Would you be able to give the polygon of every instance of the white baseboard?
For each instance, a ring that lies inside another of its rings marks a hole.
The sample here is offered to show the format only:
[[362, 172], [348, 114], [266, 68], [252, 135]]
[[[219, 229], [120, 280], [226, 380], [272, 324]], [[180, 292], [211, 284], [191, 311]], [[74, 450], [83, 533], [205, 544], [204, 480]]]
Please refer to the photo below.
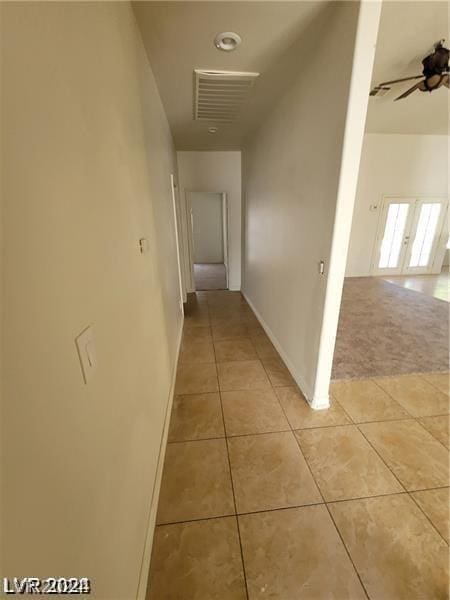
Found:
[[311, 401], [308, 401], [311, 407], [315, 410], [322, 410], [330, 408], [330, 399], [328, 394], [327, 396], [323, 397], [313, 397]]
[[152, 496], [144, 549], [141, 566], [136, 600], [145, 600], [147, 589], [148, 577], [150, 565], [157, 510], [163, 470], [172, 407], [173, 403], [177, 370], [182, 338], [184, 319], [183, 317], [178, 335], [176, 357], [172, 378], [161, 440], [155, 480]]
[[242, 292], [243, 296], [252, 309], [262, 327], [280, 355], [289, 371], [309, 404], [314, 410], [320, 410], [328, 408], [330, 405], [329, 398], [314, 398], [313, 391], [306, 383], [301, 373], [295, 368], [283, 349], [278, 340], [269, 327], [251, 300], [243, 290]]

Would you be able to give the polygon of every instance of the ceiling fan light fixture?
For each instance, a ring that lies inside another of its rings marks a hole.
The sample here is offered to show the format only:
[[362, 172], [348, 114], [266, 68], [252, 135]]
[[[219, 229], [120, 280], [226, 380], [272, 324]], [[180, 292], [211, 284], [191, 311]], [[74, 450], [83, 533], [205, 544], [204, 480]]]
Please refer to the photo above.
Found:
[[214, 40], [214, 44], [217, 49], [228, 52], [235, 50], [239, 46], [241, 42], [241, 37], [237, 33], [233, 32], [222, 32], [217, 35]]
[[442, 86], [444, 82], [447, 75], [446, 73], [439, 75], [433, 75], [424, 81], [424, 86], [418, 88], [422, 91], [427, 91], [431, 92], [437, 89]]
[[208, 132], [211, 134], [214, 134], [218, 132], [218, 127], [214, 126], [212, 126], [208, 128]]

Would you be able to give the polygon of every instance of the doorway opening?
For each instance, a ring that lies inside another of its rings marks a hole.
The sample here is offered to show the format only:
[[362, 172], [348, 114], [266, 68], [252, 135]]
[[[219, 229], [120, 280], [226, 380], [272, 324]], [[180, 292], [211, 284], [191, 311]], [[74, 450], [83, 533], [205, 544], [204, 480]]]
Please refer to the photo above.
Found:
[[446, 198], [413, 198], [385, 197], [379, 223], [372, 265], [373, 275], [417, 275], [436, 274], [441, 272], [444, 255], [442, 249], [447, 238], [445, 217], [447, 212], [448, 203]]
[[190, 219], [190, 247], [193, 279], [196, 291], [228, 289], [228, 215], [226, 194], [219, 192], [189, 192], [187, 196]]

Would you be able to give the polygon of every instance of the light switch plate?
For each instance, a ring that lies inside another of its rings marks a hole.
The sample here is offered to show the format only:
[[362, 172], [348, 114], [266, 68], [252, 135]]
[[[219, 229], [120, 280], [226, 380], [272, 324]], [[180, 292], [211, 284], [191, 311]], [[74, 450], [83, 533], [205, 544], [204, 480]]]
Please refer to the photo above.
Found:
[[86, 385], [91, 379], [96, 369], [97, 364], [93, 331], [92, 327], [88, 326], [75, 340], [78, 351], [78, 353], [84, 381]]

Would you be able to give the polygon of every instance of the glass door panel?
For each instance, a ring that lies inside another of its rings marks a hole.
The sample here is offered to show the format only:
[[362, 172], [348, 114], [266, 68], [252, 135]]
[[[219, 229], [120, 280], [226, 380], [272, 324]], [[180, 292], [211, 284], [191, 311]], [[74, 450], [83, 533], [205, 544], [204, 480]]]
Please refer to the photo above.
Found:
[[401, 273], [406, 250], [405, 239], [407, 244], [408, 235], [414, 210], [415, 199], [395, 199], [386, 199], [383, 209], [381, 225], [377, 238], [377, 242], [374, 261], [374, 274], [378, 275], [387, 274], [397, 274]]
[[395, 198], [391, 197], [384, 200], [374, 254], [372, 271], [374, 275], [397, 275], [409, 273], [420, 274], [439, 272], [440, 265], [434, 263], [442, 258], [446, 237], [445, 227], [448, 204], [447, 199], [435, 198], [422, 199], [414, 198]]
[[392, 203], [389, 207], [387, 215], [385, 230], [381, 245], [378, 268], [382, 269], [389, 268], [398, 268], [400, 256], [402, 246], [409, 208], [407, 204]]
[[446, 210], [446, 201], [442, 200], [420, 200], [417, 201], [410, 242], [406, 258], [404, 272], [411, 273], [424, 274], [431, 272], [436, 255], [439, 239], [444, 225]]

